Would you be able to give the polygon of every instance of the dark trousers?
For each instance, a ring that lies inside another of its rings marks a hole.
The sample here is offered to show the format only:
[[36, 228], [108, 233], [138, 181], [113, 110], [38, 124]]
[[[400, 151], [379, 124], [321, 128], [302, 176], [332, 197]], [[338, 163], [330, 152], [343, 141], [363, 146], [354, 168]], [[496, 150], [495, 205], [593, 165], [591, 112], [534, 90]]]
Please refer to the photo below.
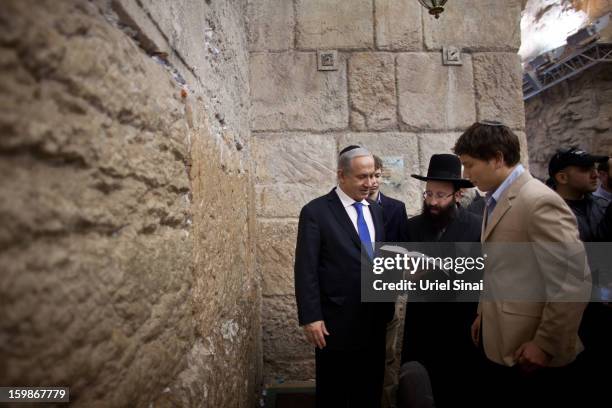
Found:
[[358, 350], [350, 351], [344, 350], [316, 349], [315, 355], [316, 367], [316, 408], [353, 408], [357, 407], [370, 408], [379, 408], [381, 403], [385, 364], [385, 347], [384, 336], [380, 336], [380, 340], [368, 347]]
[[585, 348], [583, 352], [579, 354], [573, 366], [577, 385], [580, 389], [584, 407], [596, 407], [609, 406], [612, 400], [609, 390], [612, 378], [612, 306], [599, 303], [590, 303], [585, 310], [581, 324], [579, 333]]
[[478, 406], [485, 407], [516, 407], [527, 408], [531, 407], [580, 406], [581, 395], [582, 391], [577, 383], [573, 364], [563, 367], [549, 367], [539, 369], [531, 373], [526, 373], [518, 364], [510, 367], [493, 362], [485, 358], [483, 365], [483, 380], [480, 387], [482, 391]]

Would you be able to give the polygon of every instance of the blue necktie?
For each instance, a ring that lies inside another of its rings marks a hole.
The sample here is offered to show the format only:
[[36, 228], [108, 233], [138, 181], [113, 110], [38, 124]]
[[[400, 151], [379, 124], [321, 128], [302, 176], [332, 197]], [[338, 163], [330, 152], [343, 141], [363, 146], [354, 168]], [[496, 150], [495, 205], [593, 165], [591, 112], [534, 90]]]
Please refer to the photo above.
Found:
[[357, 212], [357, 224], [359, 237], [363, 247], [364, 247], [370, 259], [374, 258], [373, 257], [373, 250], [372, 243], [368, 228], [365, 219], [363, 215], [363, 204], [360, 202], [354, 202], [353, 205]]

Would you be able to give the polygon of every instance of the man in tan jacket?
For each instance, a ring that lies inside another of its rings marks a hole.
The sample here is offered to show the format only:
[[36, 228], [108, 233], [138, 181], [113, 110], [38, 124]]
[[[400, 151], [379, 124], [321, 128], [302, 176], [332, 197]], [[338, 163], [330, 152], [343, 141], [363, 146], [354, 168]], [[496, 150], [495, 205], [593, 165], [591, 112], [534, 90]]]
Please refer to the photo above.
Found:
[[481, 394], [488, 406], [540, 403], [546, 406], [556, 399], [566, 400], [571, 390], [570, 369], [565, 369], [582, 349], [577, 333], [583, 311], [590, 294], [590, 274], [574, 216], [564, 201], [547, 186], [531, 176], [520, 163], [520, 147], [518, 137], [507, 127], [498, 122], [483, 121], [473, 124], [457, 141], [454, 150], [464, 166], [464, 176], [486, 194], [486, 205], [483, 216], [482, 240], [486, 255], [484, 281], [485, 288], [472, 329], [472, 340], [486, 355], [484, 382]]

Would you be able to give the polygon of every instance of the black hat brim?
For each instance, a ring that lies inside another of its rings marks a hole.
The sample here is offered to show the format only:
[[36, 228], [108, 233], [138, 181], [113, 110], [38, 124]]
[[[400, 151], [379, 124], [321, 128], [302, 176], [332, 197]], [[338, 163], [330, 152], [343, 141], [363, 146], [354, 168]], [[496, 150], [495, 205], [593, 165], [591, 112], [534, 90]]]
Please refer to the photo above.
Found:
[[469, 180], [465, 179], [450, 178], [434, 177], [429, 177], [413, 174], [412, 173], [411, 177], [423, 181], [434, 181], [449, 182], [455, 184], [459, 188], [471, 188], [476, 187]]

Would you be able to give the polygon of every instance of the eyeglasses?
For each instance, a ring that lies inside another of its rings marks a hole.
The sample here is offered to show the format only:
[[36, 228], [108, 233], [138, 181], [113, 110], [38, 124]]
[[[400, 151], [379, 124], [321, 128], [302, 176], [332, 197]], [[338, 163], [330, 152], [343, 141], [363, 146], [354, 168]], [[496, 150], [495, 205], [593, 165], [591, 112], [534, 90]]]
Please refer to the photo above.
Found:
[[448, 198], [454, 195], [454, 193], [447, 194], [440, 192], [434, 193], [430, 191], [427, 191], [423, 192], [423, 198], [427, 200], [427, 199], [431, 199], [435, 197], [436, 199], [441, 200]]

